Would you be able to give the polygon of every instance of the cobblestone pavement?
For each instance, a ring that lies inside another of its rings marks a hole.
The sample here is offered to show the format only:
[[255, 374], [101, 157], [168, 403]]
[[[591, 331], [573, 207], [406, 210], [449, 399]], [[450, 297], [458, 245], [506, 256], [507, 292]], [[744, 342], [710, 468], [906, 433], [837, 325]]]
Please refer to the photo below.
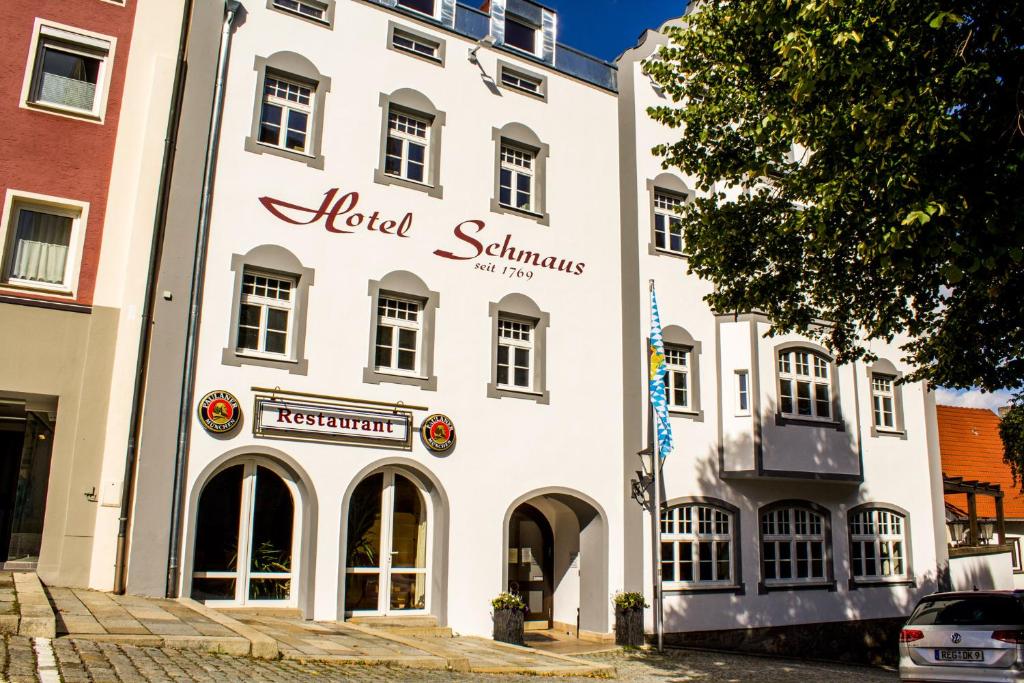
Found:
[[[296, 662], [284, 660], [271, 662], [191, 651], [141, 647], [63, 638], [53, 641], [62, 679], [66, 683], [260, 683], [286, 683], [312, 681], [350, 681], [360, 683], [382, 681], [410, 681], [436, 683], [475, 681], [481, 683], [523, 683], [531, 679], [523, 676], [495, 676], [379, 666], [350, 666]], [[618, 671], [617, 680], [629, 683], [726, 683], [750, 681], [756, 683], [813, 683], [837, 681], [873, 683], [898, 679], [894, 671], [694, 651], [675, 651], [668, 655], [607, 653], [581, 657], [595, 662], [615, 665]], [[37, 683], [32, 640], [13, 636], [0, 641], [0, 680], [12, 683]], [[595, 679], [561, 679], [535, 678], [536, 681], [591, 681]]]

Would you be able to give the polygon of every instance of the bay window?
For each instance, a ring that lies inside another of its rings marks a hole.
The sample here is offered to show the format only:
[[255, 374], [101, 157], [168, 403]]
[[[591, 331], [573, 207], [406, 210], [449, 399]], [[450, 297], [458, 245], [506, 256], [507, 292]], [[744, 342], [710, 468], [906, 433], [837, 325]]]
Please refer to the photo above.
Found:
[[833, 418], [832, 403], [832, 372], [831, 361], [820, 353], [807, 349], [785, 349], [778, 354], [779, 400], [779, 410], [783, 416], [807, 418], [824, 420]]

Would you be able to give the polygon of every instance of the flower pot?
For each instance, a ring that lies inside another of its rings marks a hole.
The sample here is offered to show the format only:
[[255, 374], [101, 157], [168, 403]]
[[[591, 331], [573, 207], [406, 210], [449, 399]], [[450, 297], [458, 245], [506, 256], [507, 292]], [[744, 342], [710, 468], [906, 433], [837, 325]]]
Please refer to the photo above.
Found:
[[644, 645], [644, 621], [642, 608], [632, 608], [626, 609], [616, 608], [615, 630], [616, 644], [621, 646], [640, 647]]
[[519, 645], [524, 645], [524, 614], [522, 610], [516, 609], [496, 609], [493, 615], [493, 640]]

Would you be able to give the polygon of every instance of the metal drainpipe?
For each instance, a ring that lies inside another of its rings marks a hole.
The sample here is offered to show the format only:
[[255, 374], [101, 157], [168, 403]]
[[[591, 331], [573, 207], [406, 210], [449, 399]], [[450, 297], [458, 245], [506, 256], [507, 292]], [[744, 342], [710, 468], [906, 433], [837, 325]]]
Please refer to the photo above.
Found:
[[194, 392], [195, 363], [203, 288], [217, 150], [219, 143], [226, 74], [231, 44], [232, 24], [241, 5], [235, 0], [228, 0], [224, 18], [211, 117], [202, 188], [197, 238], [191, 284], [189, 313], [186, 332], [186, 344], [176, 445], [167, 580], [165, 593], [168, 598], [177, 598], [180, 571], [181, 527], [185, 479]]
[[146, 294], [143, 305], [133, 396], [122, 486], [114, 575], [114, 593], [124, 594], [126, 587], [127, 532], [129, 525], [137, 464], [137, 442], [141, 428], [142, 408], [153, 323], [152, 313], [156, 296], [157, 278], [161, 248], [165, 231], [167, 211], [186, 72], [185, 56], [194, 0], [187, 0], [184, 6], [169, 117], [163, 152], [159, 189], [147, 275]]

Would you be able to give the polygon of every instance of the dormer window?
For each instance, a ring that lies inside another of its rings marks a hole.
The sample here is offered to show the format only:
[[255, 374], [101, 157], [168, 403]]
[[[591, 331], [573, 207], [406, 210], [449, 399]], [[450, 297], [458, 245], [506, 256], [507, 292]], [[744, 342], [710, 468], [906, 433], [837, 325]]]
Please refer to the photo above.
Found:
[[536, 42], [537, 29], [534, 27], [506, 16], [505, 25], [504, 43], [508, 45], [532, 54], [536, 54]]
[[435, 13], [434, 0], [398, 0], [398, 5], [433, 17]]

